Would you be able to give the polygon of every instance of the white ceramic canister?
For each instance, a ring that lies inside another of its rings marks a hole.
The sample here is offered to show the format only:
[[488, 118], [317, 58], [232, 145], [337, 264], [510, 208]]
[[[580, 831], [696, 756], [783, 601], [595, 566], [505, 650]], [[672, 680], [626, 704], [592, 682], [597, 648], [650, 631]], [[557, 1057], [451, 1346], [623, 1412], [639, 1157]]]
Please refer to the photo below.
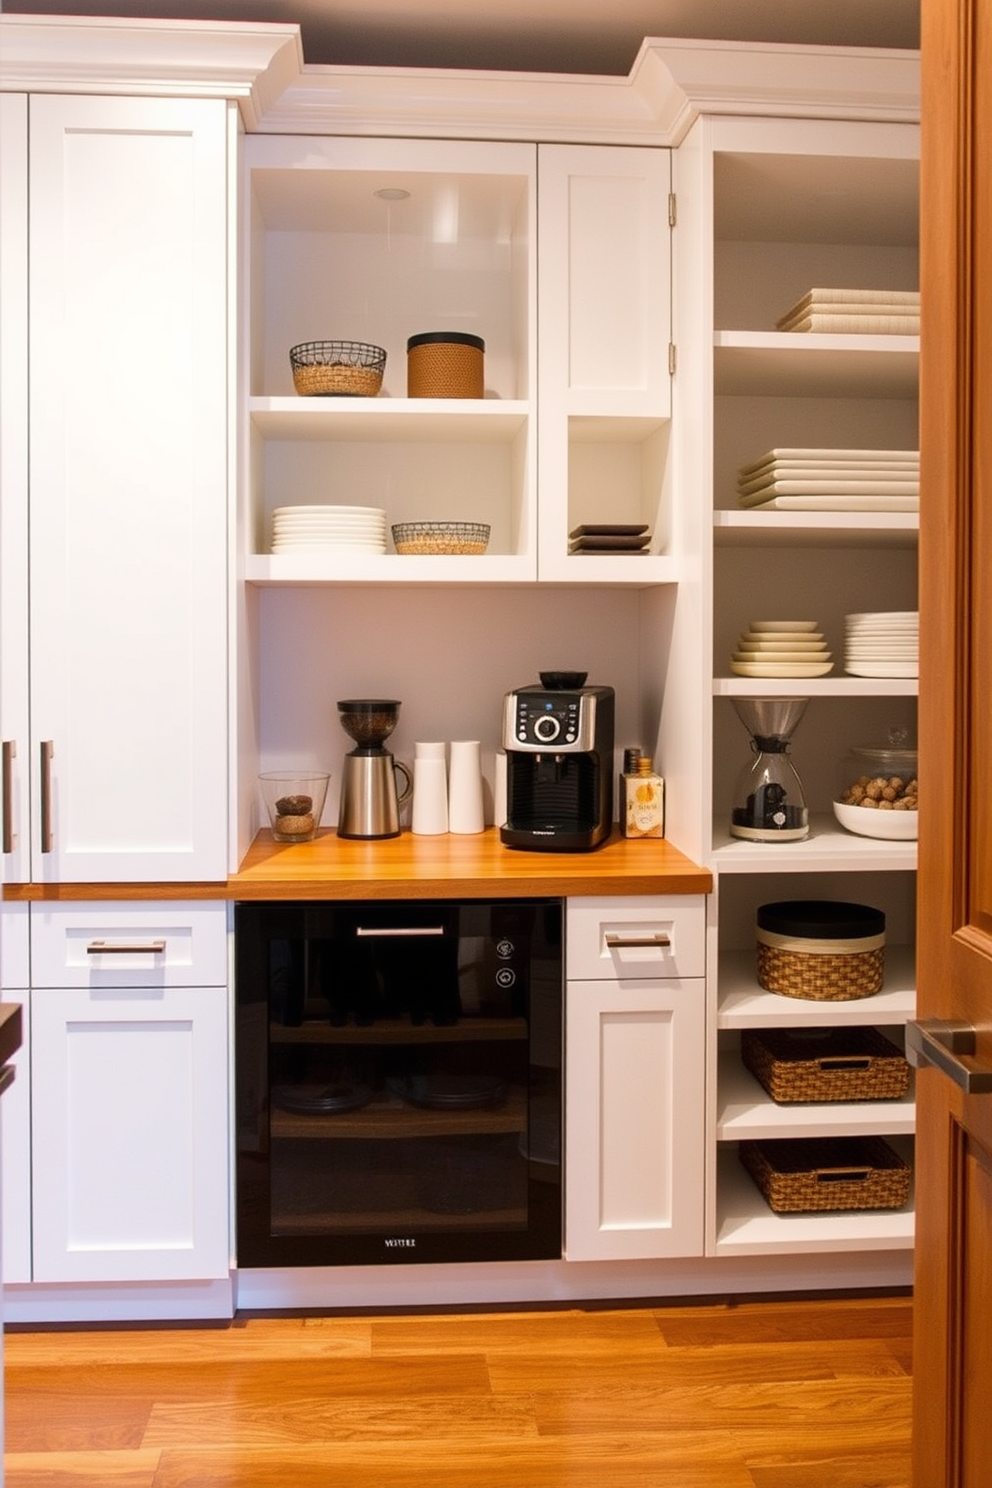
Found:
[[414, 745], [413, 778], [413, 795], [411, 830], [416, 835], [439, 835], [447, 833], [449, 828], [447, 767], [445, 742], [419, 742]]
[[481, 743], [477, 740], [452, 741], [450, 748], [449, 794], [449, 832], [465, 834], [481, 833], [485, 827], [481, 762]]

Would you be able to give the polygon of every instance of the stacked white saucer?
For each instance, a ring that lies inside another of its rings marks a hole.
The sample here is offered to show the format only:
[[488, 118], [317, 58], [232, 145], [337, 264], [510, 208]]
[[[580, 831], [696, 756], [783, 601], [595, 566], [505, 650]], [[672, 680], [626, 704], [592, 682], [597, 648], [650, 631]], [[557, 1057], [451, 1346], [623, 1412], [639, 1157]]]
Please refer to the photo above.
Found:
[[916, 678], [918, 674], [918, 612], [873, 612], [845, 616], [845, 670], [849, 675], [877, 678]]
[[386, 513], [384, 509], [353, 506], [325, 505], [278, 507], [273, 514], [273, 536], [271, 550], [274, 554], [300, 551], [304, 549], [333, 547], [346, 548], [349, 552], [382, 553], [386, 552]]
[[757, 678], [809, 678], [827, 675], [833, 668], [832, 658], [815, 620], [751, 620], [747, 629], [740, 634], [737, 649], [731, 658], [731, 670], [738, 675]]

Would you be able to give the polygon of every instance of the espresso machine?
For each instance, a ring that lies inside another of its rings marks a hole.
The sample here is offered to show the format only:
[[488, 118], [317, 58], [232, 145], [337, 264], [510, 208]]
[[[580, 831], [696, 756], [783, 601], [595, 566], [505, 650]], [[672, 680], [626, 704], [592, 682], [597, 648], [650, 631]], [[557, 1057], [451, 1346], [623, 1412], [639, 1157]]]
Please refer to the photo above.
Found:
[[505, 695], [502, 740], [507, 759], [507, 817], [500, 829], [500, 840], [509, 847], [540, 851], [585, 851], [596, 847], [610, 836], [613, 820], [614, 734], [614, 690], [606, 686], [586, 686], [584, 672], [541, 672], [540, 683], [517, 689]]

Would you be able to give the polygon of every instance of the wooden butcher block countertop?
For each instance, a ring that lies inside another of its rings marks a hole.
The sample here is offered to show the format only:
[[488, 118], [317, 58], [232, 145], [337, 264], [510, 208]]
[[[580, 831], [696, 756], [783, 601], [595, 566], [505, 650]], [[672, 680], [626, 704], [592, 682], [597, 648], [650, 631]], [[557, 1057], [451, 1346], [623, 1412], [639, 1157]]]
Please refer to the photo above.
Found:
[[626, 839], [616, 833], [606, 844], [590, 852], [562, 853], [511, 849], [501, 844], [496, 827], [476, 835], [416, 836], [406, 830], [398, 838], [382, 840], [344, 840], [331, 829], [322, 830], [312, 844], [275, 843], [267, 830], [259, 834], [236, 873], [220, 883], [180, 882], [28, 885], [6, 885], [3, 896], [12, 900], [74, 901], [97, 900], [276, 900], [548, 897], [706, 894], [712, 889], [712, 875], [664, 839]]

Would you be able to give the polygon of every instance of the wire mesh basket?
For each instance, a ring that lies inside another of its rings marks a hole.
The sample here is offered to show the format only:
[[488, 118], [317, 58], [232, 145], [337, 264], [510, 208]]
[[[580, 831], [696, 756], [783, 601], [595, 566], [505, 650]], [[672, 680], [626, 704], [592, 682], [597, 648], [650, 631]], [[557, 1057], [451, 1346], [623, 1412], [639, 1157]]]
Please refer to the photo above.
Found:
[[290, 355], [295, 391], [302, 396], [375, 396], [381, 388], [387, 353], [382, 347], [353, 341], [335, 340], [303, 343], [291, 348]]

